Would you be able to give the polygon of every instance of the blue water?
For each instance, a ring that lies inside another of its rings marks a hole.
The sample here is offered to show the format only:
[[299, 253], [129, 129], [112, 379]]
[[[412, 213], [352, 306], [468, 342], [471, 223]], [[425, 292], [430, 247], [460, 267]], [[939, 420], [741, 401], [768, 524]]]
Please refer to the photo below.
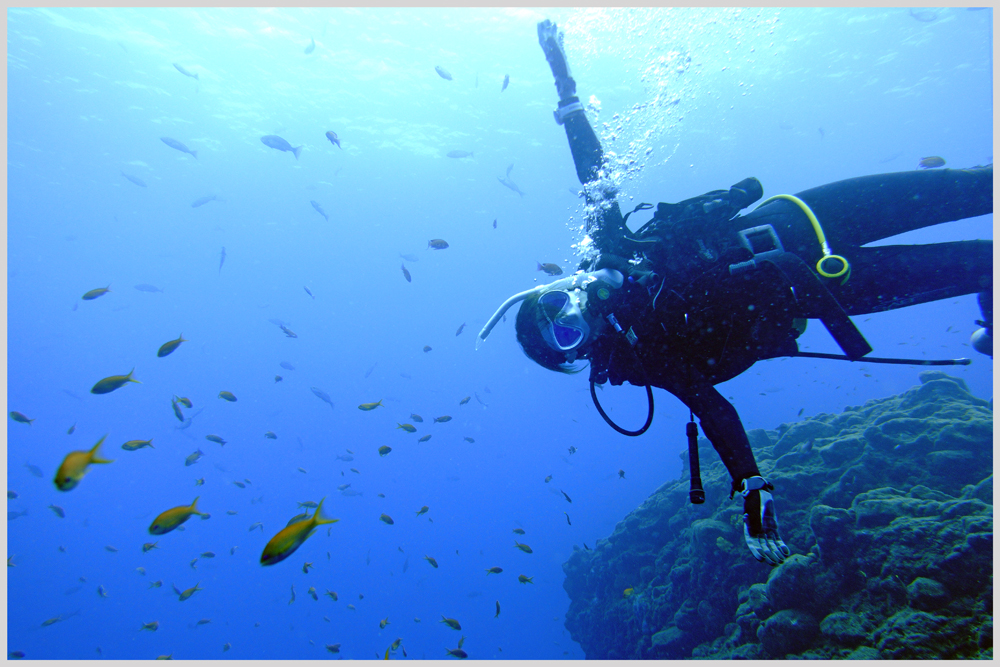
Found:
[[[619, 158], [623, 210], [640, 202], [677, 201], [756, 175], [770, 196], [859, 175], [914, 169], [922, 156], [940, 155], [955, 168], [992, 162], [992, 10], [949, 9], [585, 10], [555, 9], [8, 10], [8, 407], [36, 420], [31, 426], [8, 421], [8, 511], [29, 511], [8, 523], [8, 648], [32, 658], [327, 659], [326, 644], [340, 643], [343, 658], [379, 658], [397, 637], [410, 658], [439, 659], [463, 637], [470, 658], [583, 658], [562, 624], [568, 604], [561, 567], [575, 545], [594, 545], [651, 492], [679, 475], [686, 412], [672, 396], [657, 390], [656, 421], [644, 438], [628, 439], [607, 428], [589, 402], [586, 377], [548, 373], [520, 353], [509, 317], [476, 352], [475, 335], [505, 297], [547, 279], [535, 261], [575, 266], [582, 206], [564, 131], [552, 121], [556, 92], [534, 28], [545, 17], [564, 25], [571, 68], [607, 151]], [[894, 394], [917, 384], [918, 367], [785, 359], [761, 363], [720, 388], [737, 407], [747, 428], [764, 428]], [[973, 357], [973, 365], [948, 369], [980, 396], [992, 396], [992, 362], [967, 346], [979, 313], [973, 296], [855, 319], [878, 355], [927, 359]], [[308, 501], [326, 498], [325, 511], [340, 522], [317, 531], [293, 556], [269, 568], [258, 564], [263, 545]], [[89, 448], [107, 433], [102, 452], [115, 463], [93, 466], [76, 490], [59, 492], [51, 479], [67, 452]], [[894, 243], [992, 238], [992, 215], [912, 232]], [[212, 517], [155, 539], [146, 531], [156, 514], [194, 499]], [[614, 418], [634, 429], [646, 414], [641, 388], [608, 388], [601, 395]], [[139, 381], [104, 396], [88, 393], [96, 380], [133, 369]], [[805, 351], [838, 351], [816, 322], [799, 342]], [[173, 394], [193, 400], [190, 427], [180, 430], [169, 405]], [[299, 158], [260, 143], [270, 133], [304, 147]], [[188, 341], [162, 359], [156, 349], [182, 333]], [[155, 448], [123, 452], [121, 442], [151, 438]], [[524, 198], [497, 182], [509, 166]], [[197, 159], [163, 144], [166, 135], [197, 151]], [[170, 586], [204, 588], [180, 603]], [[81, 294], [110, 284], [111, 292], [89, 302]], [[183, 459], [200, 447], [205, 457], [188, 468]], [[415, 435], [396, 429], [421, 414]], [[346, 497], [336, 487], [347, 482], [364, 495]], [[365, 413], [355, 406], [381, 399], [385, 406]], [[286, 337], [270, 319], [282, 320], [299, 338]], [[330, 394], [334, 409], [313, 395], [311, 386]], [[438, 622], [444, 616], [460, 620], [461, 633]], [[437, 237], [451, 244], [445, 251], [426, 248]], [[340, 135], [342, 150], [325, 139], [329, 129]], [[444, 157], [451, 150], [472, 151], [468, 159]]]

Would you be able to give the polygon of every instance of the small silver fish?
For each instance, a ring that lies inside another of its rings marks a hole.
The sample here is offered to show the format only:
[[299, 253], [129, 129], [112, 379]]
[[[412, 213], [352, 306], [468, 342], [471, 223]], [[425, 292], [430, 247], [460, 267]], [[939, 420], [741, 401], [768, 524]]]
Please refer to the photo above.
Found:
[[171, 63], [179, 72], [188, 77], [194, 78], [199, 81], [199, 77], [197, 73], [192, 74], [179, 64], [177, 63]]
[[209, 202], [217, 200], [217, 195], [212, 194], [202, 197], [192, 202], [190, 206], [193, 208], [199, 207]]
[[292, 147], [286, 140], [279, 136], [275, 135], [267, 135], [260, 138], [263, 144], [274, 149], [286, 152], [292, 152], [296, 159], [297, 160], [304, 146]]
[[134, 176], [127, 174], [122, 171], [121, 174], [125, 178], [136, 185], [144, 188], [147, 187], [146, 183], [140, 179]]
[[197, 152], [189, 149], [182, 143], [174, 139], [167, 137], [161, 137], [161, 141], [170, 147], [176, 150], [190, 154], [197, 159]]
[[324, 217], [326, 221], [329, 221], [329, 218], [322, 208], [320, 204], [313, 200], [310, 200], [310, 203], [317, 212]]
[[331, 409], [334, 409], [334, 404], [332, 400], [328, 394], [322, 390], [316, 387], [310, 387], [313, 394], [323, 401], [330, 405]]

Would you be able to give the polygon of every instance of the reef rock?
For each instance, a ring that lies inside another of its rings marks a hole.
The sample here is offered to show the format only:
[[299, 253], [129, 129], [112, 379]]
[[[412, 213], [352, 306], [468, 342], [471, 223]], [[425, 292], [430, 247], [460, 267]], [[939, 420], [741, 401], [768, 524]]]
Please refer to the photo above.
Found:
[[[781, 658], [848, 659], [992, 658], [992, 404], [971, 395], [963, 381], [935, 371], [920, 373], [921, 384], [902, 394], [774, 429], [747, 432], [763, 475], [773, 484], [782, 535], [794, 555], [773, 569], [755, 562], [743, 543], [741, 498], [729, 501], [731, 480], [718, 458], [706, 455], [701, 463], [706, 504], [689, 504], [687, 469], [680, 479], [663, 485], [591, 551], [576, 549], [564, 566], [564, 587], [571, 599], [565, 625], [590, 659], [777, 659]], [[709, 442], [701, 441], [701, 451], [712, 451]], [[627, 599], [621, 594], [627, 587], [635, 590]]]

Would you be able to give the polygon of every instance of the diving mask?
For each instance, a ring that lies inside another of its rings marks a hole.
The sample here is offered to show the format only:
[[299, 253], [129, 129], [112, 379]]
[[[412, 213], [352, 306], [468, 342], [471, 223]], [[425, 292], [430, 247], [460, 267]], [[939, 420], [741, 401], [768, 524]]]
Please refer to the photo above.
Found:
[[[589, 327], [583, 318], [580, 298], [574, 305], [570, 305], [569, 291], [584, 293], [592, 284], [598, 283], [597, 297], [603, 299], [610, 295], [610, 290], [620, 288], [625, 280], [621, 272], [611, 269], [601, 269], [587, 273], [581, 272], [568, 277], [515, 294], [504, 302], [485, 325], [476, 340], [477, 350], [507, 310], [517, 303], [536, 293], [542, 293], [539, 302], [544, 312], [546, 308], [553, 323], [559, 322], [559, 326], [568, 329], [557, 334], [553, 331], [553, 349], [563, 351], [571, 349], [585, 341], [590, 333]], [[552, 296], [547, 307], [542, 302], [548, 294], [555, 294], [561, 292], [567, 296], [567, 303], [559, 303], [562, 297]], [[571, 332], [574, 327], [579, 328], [582, 334], [574, 345], [567, 345], [576, 335]], [[579, 311], [579, 320], [573, 315], [573, 310]], [[567, 308], [565, 315], [559, 316]], [[558, 347], [561, 343], [565, 347]]]
[[578, 289], [571, 292], [560, 290], [547, 291], [538, 298], [539, 317], [538, 322], [541, 335], [549, 347], [557, 351], [564, 352], [574, 349], [586, 340], [590, 334], [590, 328], [583, 314], [586, 302], [586, 293]]

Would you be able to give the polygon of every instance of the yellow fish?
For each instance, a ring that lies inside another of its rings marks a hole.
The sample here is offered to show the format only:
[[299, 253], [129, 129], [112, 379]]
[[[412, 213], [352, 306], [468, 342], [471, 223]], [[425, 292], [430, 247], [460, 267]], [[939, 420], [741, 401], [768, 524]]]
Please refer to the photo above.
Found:
[[436, 569], [439, 567], [437, 562], [433, 557], [427, 556], [425, 554], [424, 559], [428, 561], [430, 565]]
[[515, 541], [515, 546], [520, 549], [524, 552], [529, 554], [533, 553], [532, 549], [528, 545], [519, 543]]
[[180, 410], [178, 402], [176, 400], [172, 400], [171, 404], [175, 416], [179, 421], [184, 422], [184, 417], [182, 411]]
[[262, 565], [272, 565], [285, 559], [301, 546], [319, 525], [336, 523], [340, 519], [327, 519], [321, 515], [324, 498], [320, 502], [313, 515], [307, 519], [288, 525], [276, 534], [267, 544], [262, 553], [260, 561]]
[[218, 397], [222, 398], [230, 402], [235, 402], [238, 400], [233, 393], [228, 391], [220, 391]]
[[141, 629], [153, 631], [157, 631], [159, 624], [157, 620], [152, 622], [143, 624]]
[[634, 588], [629, 587], [631, 588], [626, 588], [623, 592], [623, 598], [629, 598], [634, 592]]
[[334, 602], [338, 601], [338, 594], [334, 591], [327, 590], [325, 594], [326, 595], [330, 597]]
[[269, 431], [264, 434], [266, 438], [274, 440], [274, 439], [278, 439], [275, 433], [271, 431]]
[[416, 428], [412, 425], [407, 423], [408, 424], [403, 424], [397, 423], [397, 429], [402, 429], [407, 432], [410, 433], [416, 432]]
[[414, 421], [419, 423], [424, 421], [422, 417], [420, 415], [413, 413], [411, 413], [410, 418]]
[[384, 618], [386, 619], [382, 619], [379, 623], [380, 627], [380, 629], [384, 629], [390, 623], [388, 619], [388, 617]]
[[416, 512], [416, 516], [419, 516], [426, 513], [429, 509], [429, 507], [425, 505], [426, 506], [422, 506], [420, 510]]
[[352, 604], [348, 604], [347, 607], [348, 609], [352, 610], [356, 610], [356, 607]]
[[380, 447], [379, 447], [378, 451], [380, 456], [384, 457], [385, 456], [392, 451], [391, 447], [384, 445]]
[[133, 368], [128, 375], [119, 375], [106, 377], [95, 384], [90, 391], [94, 394], [105, 394], [123, 386], [129, 382], [138, 383], [142, 383], [132, 378]]
[[438, 622], [444, 623], [456, 631], [460, 631], [461, 629], [460, 623], [456, 620], [447, 618], [442, 615], [442, 620]]
[[[182, 334], [177, 339], [171, 340], [163, 344], [159, 349], [157, 355], [159, 357], [164, 357], [170, 354], [177, 349], [178, 346], [183, 342], [188, 342], [187, 339], [183, 339]], [[190, 405], [186, 407], [191, 407]]]
[[359, 405], [358, 408], [363, 411], [369, 411], [375, 409], [375, 408], [383, 405], [380, 398], [379, 402], [369, 403], [364, 403]]
[[128, 441], [122, 445], [122, 449], [129, 451], [134, 451], [147, 446], [151, 448], [154, 448], [152, 444], [152, 439], [146, 441], [136, 440]]
[[194, 514], [205, 516], [205, 513], [198, 511], [196, 505], [198, 498], [196, 497], [190, 506], [179, 506], [165, 511], [158, 515], [148, 529], [150, 534], [157, 535], [165, 534], [173, 530], [185, 522]]
[[503, 569], [497, 566], [496, 567], [492, 567], [486, 570], [488, 577], [488, 574], [493, 573], [497, 574], [502, 573]]
[[183, 397], [176, 398], [176, 402], [188, 408], [192, 408], [193, 404], [189, 398]]
[[19, 412], [15, 411], [11, 411], [9, 414], [12, 419], [17, 422], [26, 424], [30, 425], [35, 419], [30, 419], [23, 414]]
[[191, 597], [194, 593], [198, 591], [203, 590], [200, 586], [200, 582], [194, 587], [190, 588], [183, 591], [179, 591], [174, 585], [174, 592], [179, 595], [179, 601], [184, 601]]
[[449, 244], [445, 240], [441, 239], [431, 239], [428, 243], [428, 248], [439, 249], [445, 249], [449, 247]]
[[393, 525], [394, 523], [393, 519], [389, 516], [384, 513], [380, 515], [380, 520], [389, 525]]
[[520, 528], [516, 528], [512, 530], [515, 534], [524, 535], [525, 533], [526, 532], [522, 529]]
[[442, 423], [450, 421], [453, 418], [449, 416], [440, 416], [442, 417], [437, 417], [433, 419], [434, 423]]
[[314, 601], [318, 601], [318, 596], [315, 587], [310, 587], [307, 592], [314, 600]]
[[446, 649], [447, 654], [460, 659], [464, 659], [468, 658], [468, 655], [463, 649], [458, 648], [454, 649]]
[[89, 465], [110, 463], [114, 461], [98, 457], [97, 451], [108, 435], [104, 435], [90, 451], [74, 451], [67, 455], [57, 471], [54, 482], [59, 490], [68, 491], [76, 487], [86, 472]]
[[944, 159], [938, 156], [923, 157], [918, 163], [918, 167], [926, 169], [943, 167], [946, 163]]
[[398, 650], [401, 644], [401, 638], [397, 638], [393, 643], [391, 646], [392, 651]]
[[156, 545], [159, 544], [156, 542], [152, 542], [154, 543], [144, 543], [142, 547], [143, 553], [146, 553], [155, 548], [160, 548]]
[[460, 400], [460, 401], [459, 405], [463, 405], [469, 402], [471, 397], [469, 396], [467, 396]]
[[105, 288], [99, 288], [91, 290], [85, 293], [82, 297], [83, 300], [92, 300], [98, 298], [106, 293], [110, 292], [110, 283], [109, 286]]
[[522, 574], [518, 576], [518, 581], [523, 584], [526, 583], [533, 583], [533, 577], [528, 577]]
[[304, 573], [308, 574], [308, 571], [310, 567], [314, 567], [312, 562], [305, 562], [302, 569]]
[[418, 439], [418, 443], [420, 443], [428, 441], [432, 438], [431, 434], [427, 434]]

